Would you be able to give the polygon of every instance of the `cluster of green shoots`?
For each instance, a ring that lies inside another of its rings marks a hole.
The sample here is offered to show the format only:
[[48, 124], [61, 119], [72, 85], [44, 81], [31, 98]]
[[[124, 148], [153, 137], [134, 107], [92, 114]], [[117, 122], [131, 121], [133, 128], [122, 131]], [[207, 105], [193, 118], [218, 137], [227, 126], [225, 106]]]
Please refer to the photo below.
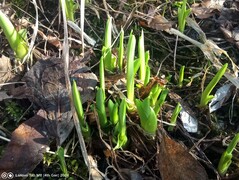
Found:
[[[206, 107], [207, 105], [214, 97], [211, 93], [215, 87], [226, 71], [228, 66], [228, 63], [225, 63], [218, 71], [203, 91], [201, 97], [199, 107]], [[178, 86], [181, 88], [183, 86], [184, 74], [185, 66], [182, 66], [180, 69], [179, 75]]]
[[[144, 35], [143, 30], [138, 40], [138, 57], [135, 56], [136, 43], [136, 39], [132, 31], [129, 36], [125, 53], [124, 44], [124, 31], [121, 29], [117, 51], [117, 55], [112, 55], [112, 38], [111, 40], [112, 19], [109, 18], [106, 25], [104, 43], [102, 50], [102, 54], [99, 65], [99, 76], [100, 82], [99, 87], [97, 87], [95, 108], [97, 112], [100, 126], [104, 132], [109, 132], [113, 126], [114, 131], [113, 134], [115, 145], [116, 143], [115, 149], [125, 147], [128, 141], [126, 124], [127, 122], [127, 113], [137, 112], [140, 120], [140, 125], [146, 134], [154, 136], [156, 132], [158, 124], [157, 116], [166, 98], [169, 91], [168, 89], [156, 83], [149, 91], [148, 95], [142, 99], [135, 96], [135, 88], [145, 88], [149, 83], [151, 74], [149, 64], [149, 52], [144, 50]], [[121, 93], [118, 97], [112, 99], [106, 98], [107, 94], [105, 86], [105, 76], [106, 72], [109, 74], [114, 74], [118, 72], [125, 74], [126, 80], [126, 94]], [[73, 97], [83, 133], [88, 137], [90, 134], [90, 129], [85, 120], [82, 105], [80, 101], [80, 97], [75, 82], [73, 82]], [[202, 94], [200, 106], [206, 106], [213, 96], [210, 93], [222, 76], [227, 68], [227, 64], [225, 64], [208, 85]], [[171, 124], [168, 129], [171, 132], [176, 124], [177, 117], [182, 108], [180, 104], [178, 103], [172, 115]], [[182, 88], [185, 66], [182, 66], [180, 70], [178, 86]], [[140, 83], [135, 84], [135, 79], [138, 79]]]
[[191, 8], [187, 9], [187, 0], [183, 0], [182, 3], [183, 4], [179, 7], [178, 8], [178, 27], [180, 32], [184, 32], [185, 27], [186, 23], [186, 18], [190, 15], [191, 9], [189, 9]]
[[[204, 107], [212, 100], [214, 96], [209, 94], [211, 93], [213, 89], [224, 74], [226, 72], [228, 64], [227, 63], [222, 66], [222, 67], [217, 73], [214, 77], [210, 82], [202, 93], [200, 102], [199, 107]], [[190, 15], [191, 9], [189, 8], [187, 8], [187, 0], [183, 0], [178, 6], [178, 27], [180, 32], [184, 32], [187, 17]], [[182, 66], [180, 70], [179, 77], [178, 86], [181, 87], [182, 87], [183, 83], [185, 66]]]
[[[126, 122], [127, 124], [127, 113], [137, 112], [140, 120], [140, 125], [146, 134], [155, 136], [158, 125], [157, 116], [166, 98], [169, 91], [168, 89], [158, 84], [156, 84], [152, 87], [148, 96], [143, 99], [135, 97], [135, 87], [139, 88], [146, 87], [150, 80], [151, 72], [148, 64], [149, 58], [149, 51], [145, 51], [144, 46], [144, 33], [142, 32], [138, 40], [138, 58], [135, 57], [136, 39], [132, 31], [128, 40], [126, 51], [126, 53], [124, 47], [124, 32], [121, 28], [117, 56], [112, 55], [112, 42], [111, 37], [112, 23], [112, 19], [109, 18], [106, 25], [105, 34], [105, 41], [102, 50], [102, 56], [100, 60], [99, 70], [100, 74], [100, 85], [97, 89], [96, 98], [96, 103], [95, 107], [98, 114], [100, 127], [107, 132], [113, 127], [113, 141], [115, 144], [115, 149], [124, 148], [128, 143]], [[0, 25], [12, 49], [15, 53], [17, 59], [22, 60], [24, 59], [28, 52], [28, 47], [26, 34], [26, 30], [17, 31], [6, 15], [0, 10]], [[123, 94], [115, 99], [106, 99], [105, 78], [105, 70], [109, 73], [116, 73], [118, 71], [126, 76], [126, 95]], [[85, 138], [89, 138], [91, 134], [90, 128], [86, 121], [80, 95], [75, 81], [73, 81], [72, 88], [72, 94], [76, 110], [80, 123], [81, 129]], [[210, 93], [226, 71], [228, 64], [224, 64], [205, 89], [202, 94], [199, 107], [205, 107], [213, 97]], [[223, 154], [218, 165], [218, 170], [221, 175], [225, 174], [231, 163], [232, 156], [232, 152], [235, 148], [239, 140], [239, 134], [237, 134], [229, 145], [227, 149]], [[186, 19], [192, 11], [186, 7], [187, 0], [183, 0], [182, 4], [178, 9], [178, 25], [181, 32], [185, 30]], [[75, 10], [78, 8], [78, 4], [71, 0], [66, 0], [65, 3], [67, 19], [74, 21]], [[172, 125], [167, 128], [171, 132], [175, 126], [177, 117], [182, 108], [180, 104], [178, 103], [173, 113], [171, 120]], [[64, 153], [63, 149], [59, 149], [58, 153], [61, 164], [62, 170], [65, 174], [68, 174], [64, 159]], [[182, 87], [183, 83], [185, 66], [182, 66], [180, 70], [178, 86]], [[135, 85], [135, 79], [138, 78], [141, 83]]]
[[[140, 99], [135, 96], [135, 88], [139, 88], [146, 87], [150, 80], [150, 68], [148, 64], [149, 58], [149, 52], [144, 50], [144, 35], [143, 30], [138, 41], [138, 58], [135, 57], [136, 39], [132, 31], [131, 31], [125, 52], [124, 45], [124, 31], [121, 29], [118, 46], [118, 52], [116, 57], [112, 53], [112, 42], [111, 37], [112, 23], [112, 19], [109, 18], [106, 25], [104, 43], [102, 50], [102, 54], [99, 65], [99, 78], [100, 80], [99, 87], [97, 87], [95, 108], [98, 116], [100, 127], [104, 132], [112, 133], [115, 145], [114, 149], [123, 148], [128, 144], [127, 129], [127, 125], [128, 113], [136, 112], [138, 115], [140, 120], [140, 124], [146, 135], [155, 136], [158, 124], [157, 116], [168, 94], [168, 89], [158, 84], [155, 84], [150, 91], [147, 97]], [[125, 74], [126, 80], [126, 92], [113, 99], [107, 98], [108, 93], [105, 86], [105, 73], [114, 74], [119, 71], [121, 74]], [[74, 81], [73, 82], [73, 97], [76, 109], [82, 129], [86, 136], [89, 136], [89, 127], [85, 121], [82, 105], [80, 101], [80, 96]], [[135, 78], [139, 78], [139, 83], [135, 83]]]
[[[113, 127], [113, 142], [116, 144], [115, 149], [122, 148], [126, 146], [128, 142], [126, 125], [127, 121], [127, 113], [137, 112], [139, 116], [141, 126], [147, 134], [155, 136], [158, 124], [157, 119], [157, 115], [167, 95], [167, 89], [157, 84], [152, 88], [148, 96], [144, 99], [139, 99], [135, 97], [135, 87], [143, 86], [144, 87], [150, 82], [150, 68], [148, 64], [149, 58], [149, 52], [144, 50], [144, 35], [143, 30], [138, 41], [138, 58], [135, 57], [136, 39], [132, 31], [130, 34], [125, 53], [124, 44], [124, 32], [121, 28], [118, 49], [118, 55], [117, 57], [112, 54], [112, 42], [111, 37], [112, 23], [112, 19], [109, 18], [106, 25], [104, 45], [102, 49], [102, 56], [100, 60], [99, 70], [100, 74], [100, 85], [97, 90], [96, 97], [96, 108], [98, 115], [101, 128], [105, 131], [107, 131]], [[119, 73], [125, 74], [126, 80], [126, 93], [113, 99], [106, 100], [105, 79], [105, 72], [110, 73], [116, 73], [118, 69]], [[141, 83], [136, 86], [135, 81], [137, 77]], [[109, 111], [108, 116], [106, 109]], [[126, 56], [124, 59], [124, 53]], [[162, 90], [165, 93], [161, 93]]]

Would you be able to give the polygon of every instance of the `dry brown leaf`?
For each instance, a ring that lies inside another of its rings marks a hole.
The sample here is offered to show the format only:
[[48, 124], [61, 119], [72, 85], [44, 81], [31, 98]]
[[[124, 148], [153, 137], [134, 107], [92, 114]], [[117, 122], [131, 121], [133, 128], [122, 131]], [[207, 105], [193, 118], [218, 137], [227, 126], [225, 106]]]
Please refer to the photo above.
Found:
[[42, 38], [51, 44], [59, 49], [62, 49], [62, 44], [59, 39], [58, 37], [49, 35], [45, 35], [42, 31], [38, 30], [38, 33], [41, 37], [42, 35]]
[[214, 15], [220, 11], [222, 7], [223, 2], [222, 1], [218, 1], [204, 0], [203, 2], [199, 4], [200, 3], [195, 3], [191, 6], [192, 10], [192, 11], [196, 16], [197, 18], [201, 19], [205, 19], [210, 17]]
[[155, 86], [157, 84], [160, 86], [165, 86], [167, 84], [167, 80], [157, 77], [152, 77], [154, 78], [151, 78], [149, 82], [146, 86], [142, 86], [139, 91], [141, 99], [142, 98], [144, 98], [148, 96], [150, 92], [154, 85]]
[[158, 30], [165, 30], [165, 31], [170, 29], [172, 27], [173, 23], [169, 21], [161, 15], [160, 14], [155, 16], [148, 22], [148, 26], [151, 28]]
[[166, 31], [173, 27], [173, 22], [169, 21], [161, 15], [159, 14], [155, 16], [151, 18], [150, 17], [146, 23], [145, 20], [143, 20], [139, 21], [139, 24], [144, 27], [152, 28], [153, 29], [162, 31], [164, 30]]
[[[23, 79], [26, 83], [24, 86], [16, 88], [12, 93], [15, 98], [17, 96], [26, 97], [37, 106], [45, 111], [44, 117], [47, 119], [46, 124], [48, 135], [52, 137], [57, 139], [57, 144], [59, 145], [63, 143], [70, 133], [74, 126], [72, 119], [72, 114], [70, 106], [69, 96], [66, 87], [64, 72], [64, 64], [62, 59], [56, 58], [51, 58], [46, 60], [39, 60], [25, 75]], [[76, 80], [79, 91], [81, 91], [81, 95], [82, 103], [85, 103], [87, 101], [93, 100], [95, 95], [94, 90], [98, 80], [95, 74], [89, 71], [89, 68], [85, 64], [81, 63], [81, 59], [70, 62], [70, 77]]]
[[5, 150], [5, 152], [0, 160], [0, 174], [5, 173], [22, 174], [26, 174], [30, 172], [42, 161], [43, 155], [49, 145], [49, 140], [46, 134], [46, 130], [44, 124], [45, 120], [42, 116], [42, 111], [40, 110], [38, 114], [26, 121], [17, 128], [12, 134], [11, 142], [10, 142]]
[[163, 131], [159, 149], [158, 160], [158, 167], [160, 171], [161, 176], [163, 180], [204, 180], [209, 179], [205, 170], [196, 159], [195, 160], [185, 147], [170, 138]]
[[197, 18], [202, 19], [206, 19], [214, 15], [215, 14], [215, 10], [210, 8], [204, 7], [198, 4], [193, 4], [192, 7], [192, 12], [195, 14]]
[[0, 60], [0, 84], [1, 84], [7, 81], [11, 78], [12, 74], [11, 73], [11, 66], [10, 59], [7, 57], [3, 55], [1, 55]]

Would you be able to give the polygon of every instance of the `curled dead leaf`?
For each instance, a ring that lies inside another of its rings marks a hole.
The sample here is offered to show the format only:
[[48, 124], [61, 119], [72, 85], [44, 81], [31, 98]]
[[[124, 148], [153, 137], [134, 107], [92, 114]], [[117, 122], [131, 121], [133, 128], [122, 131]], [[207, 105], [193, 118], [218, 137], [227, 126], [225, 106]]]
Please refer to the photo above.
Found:
[[43, 153], [45, 152], [49, 145], [49, 140], [47, 136], [46, 131], [44, 124], [45, 120], [42, 116], [43, 111], [41, 109], [36, 115], [23, 123], [12, 133], [12, 137], [10, 143], [8, 144], [2, 157], [0, 160], [0, 174], [4, 173], [4, 172], [16, 174], [26, 174], [30, 172], [41, 162], [43, 157]]
[[192, 156], [186, 148], [172, 139], [167, 136], [166, 132], [162, 132], [161, 136], [161, 140], [159, 148], [158, 161], [158, 167], [160, 171], [161, 177], [164, 180], [207, 180], [208, 176], [205, 170], [197, 160], [192, 157]]

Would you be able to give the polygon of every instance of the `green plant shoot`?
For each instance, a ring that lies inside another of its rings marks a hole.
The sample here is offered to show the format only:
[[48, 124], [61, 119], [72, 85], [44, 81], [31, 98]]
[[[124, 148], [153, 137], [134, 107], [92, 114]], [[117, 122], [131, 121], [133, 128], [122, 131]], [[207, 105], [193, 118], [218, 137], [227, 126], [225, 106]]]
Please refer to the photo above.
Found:
[[69, 177], [69, 174], [68, 173], [66, 164], [64, 154], [64, 149], [61, 147], [59, 147], [56, 153], [58, 158], [60, 162], [60, 167], [62, 171], [63, 172], [65, 177]]
[[140, 38], [139, 36], [138, 49], [140, 64], [139, 74], [139, 78], [144, 84], [145, 80], [146, 72], [145, 55], [144, 40], [144, 34], [142, 29], [141, 34]]
[[218, 171], [220, 175], [225, 175], [228, 169], [232, 162], [232, 160], [231, 160], [233, 156], [232, 153], [234, 149], [235, 149], [237, 144], [239, 141], [239, 133], [237, 133], [235, 137], [232, 140], [227, 148], [223, 153], [220, 159], [218, 166]]
[[162, 90], [162, 87], [161, 87], [157, 84], [153, 86], [151, 90], [149, 95], [150, 97], [150, 103], [151, 107], [154, 107]]
[[126, 146], [128, 141], [126, 129], [126, 109], [127, 103], [126, 105], [126, 100], [125, 98], [123, 99], [122, 100], [120, 104], [119, 111], [119, 121], [115, 128], [115, 132], [114, 133], [117, 137], [117, 145], [113, 148], [116, 149], [122, 148]]
[[135, 48], [136, 42], [135, 37], [131, 31], [130, 35], [129, 40], [127, 47], [127, 69], [126, 76], [127, 84], [126, 82], [127, 90], [127, 96], [129, 103], [129, 108], [132, 108], [132, 106], [134, 103], [134, 60]]
[[154, 111], [156, 115], [158, 114], [163, 104], [164, 103], [169, 91], [168, 89], [163, 89], [161, 93], [159, 98], [155, 104]]
[[183, 86], [184, 74], [185, 66], [181, 66], [179, 74], [178, 86], [181, 88]]
[[187, 4], [187, 0], [183, 0], [182, 6], [180, 7], [178, 7], [178, 21], [179, 31], [183, 33], [185, 28], [186, 22], [186, 18], [190, 15], [191, 9], [187, 9], [186, 4]]
[[117, 124], [119, 120], [118, 109], [118, 103], [112, 103], [114, 102], [110, 99], [108, 102], [108, 107], [110, 116], [110, 120], [113, 125], [116, 125]]
[[176, 124], [176, 122], [178, 115], [182, 109], [181, 105], [179, 104], [181, 103], [177, 103], [176, 107], [175, 108], [171, 117], [171, 121], [170, 122], [172, 125], [168, 127], [168, 131], [173, 131], [173, 129]]
[[26, 55], [27, 55], [28, 51], [28, 46], [26, 42], [19, 32], [17, 32], [13, 25], [6, 15], [0, 10], [0, 27], [2, 28], [5, 35], [7, 39], [10, 46], [15, 53], [16, 54], [16, 58], [20, 60], [23, 60]]
[[97, 90], [96, 97], [96, 109], [98, 114], [100, 126], [103, 128], [106, 128], [107, 124], [108, 126], [107, 116], [106, 118], [105, 103], [105, 99], [104, 92], [102, 88], [98, 88]]
[[201, 97], [200, 104], [199, 106], [201, 107], [205, 107], [211, 99], [213, 99], [214, 96], [210, 94], [213, 89], [219, 81], [226, 71], [228, 65], [227, 63], [222, 66], [222, 67], [216, 74], [207, 86], [203, 92]]
[[105, 81], [104, 68], [104, 64], [103, 57], [101, 57], [99, 66], [99, 70], [100, 82], [100, 87], [103, 91], [104, 97], [105, 100]]
[[82, 132], [84, 136], [84, 137], [89, 138], [91, 133], [90, 130], [89, 126], [88, 125], [85, 121], [84, 116], [85, 118], [83, 108], [81, 100], [80, 93], [78, 90], [75, 80], [73, 80], [72, 88], [72, 92], [73, 100], [76, 111], [76, 113], [77, 113], [81, 128]]
[[138, 58], [134, 60], [134, 77], [136, 75], [140, 67], [140, 59]]
[[141, 127], [144, 129], [147, 134], [152, 135], [154, 136], [156, 133], [158, 123], [157, 122], [157, 117], [153, 109], [150, 105], [150, 98], [148, 97], [142, 101], [138, 99], [137, 98], [135, 102], [136, 104], [137, 109], [138, 115], [139, 113]]
[[121, 28], [120, 37], [120, 41], [118, 51], [118, 63], [119, 71], [122, 72], [123, 68], [123, 62], [124, 48], [124, 43], [123, 45], [124, 41], [124, 32], [123, 28]]
[[77, 3], [73, 0], [62, 0], [65, 5], [65, 11], [67, 20], [71, 20], [69, 21], [75, 22], [75, 16], [74, 18], [75, 14], [77, 8], [78, 10], [79, 5], [78, 7], [78, 3]]
[[150, 58], [149, 51], [146, 51], [145, 56], [146, 71], [145, 79], [144, 84], [145, 85], [147, 85], [150, 80], [151, 72], [150, 68], [148, 64], [148, 62]]
[[112, 72], [113, 72], [116, 66], [115, 61], [116, 63], [116, 59], [114, 58], [112, 58], [112, 51], [111, 53], [112, 47], [111, 48], [112, 44], [112, 31], [111, 33], [112, 29], [112, 19], [113, 18], [109, 17], [106, 24], [105, 35], [105, 40], [104, 45], [102, 49], [102, 55], [104, 59], [104, 66], [107, 71]]

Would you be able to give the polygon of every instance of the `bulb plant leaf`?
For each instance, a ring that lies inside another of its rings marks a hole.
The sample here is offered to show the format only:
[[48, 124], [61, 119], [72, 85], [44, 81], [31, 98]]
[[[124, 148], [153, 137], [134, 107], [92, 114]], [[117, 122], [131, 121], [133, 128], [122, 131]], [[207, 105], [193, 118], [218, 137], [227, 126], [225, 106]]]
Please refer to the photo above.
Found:
[[214, 96], [210, 94], [213, 89], [219, 81], [226, 71], [228, 65], [227, 63], [222, 66], [222, 67], [216, 74], [210, 82], [202, 93], [202, 94], [199, 107], [205, 107], [208, 103], [209, 101], [213, 99]]
[[181, 103], [177, 103], [176, 107], [175, 108], [171, 117], [170, 123], [172, 124], [172, 125], [168, 127], [168, 131], [173, 131], [173, 129], [176, 124], [176, 122], [178, 115], [182, 109], [181, 105], [179, 104]]
[[145, 82], [146, 72], [146, 68], [145, 55], [144, 40], [144, 34], [142, 29], [141, 34], [140, 38], [139, 36], [138, 47], [139, 58], [140, 64], [139, 74], [139, 78], [143, 83]]
[[116, 125], [117, 124], [119, 120], [118, 109], [118, 105], [117, 101], [115, 104], [111, 99], [108, 101], [108, 107], [110, 116], [110, 120], [113, 125]]
[[153, 86], [151, 90], [149, 95], [150, 97], [150, 103], [151, 107], [155, 107], [155, 105], [162, 90], [162, 87], [161, 87], [157, 84]]
[[191, 9], [187, 9], [186, 4], [187, 4], [187, 0], [183, 0], [182, 5], [182, 6], [178, 8], [178, 23], [179, 31], [183, 33], [185, 28], [186, 22], [186, 18], [190, 15]]
[[79, 4], [73, 0], [61, 0], [65, 5], [65, 11], [67, 20], [69, 20], [73, 22], [75, 21], [75, 13], [78, 8], [79, 8]]
[[117, 143], [115, 147], [113, 148], [115, 149], [124, 148], [127, 144], [128, 141], [126, 129], [126, 111], [127, 103], [126, 105], [126, 100], [125, 98], [123, 99], [122, 100], [120, 104], [119, 111], [119, 119], [118, 123], [115, 127], [114, 134], [116, 138], [117, 136], [117, 140], [114, 141], [117, 141]]
[[123, 62], [124, 48], [124, 32], [123, 28], [121, 28], [120, 37], [120, 39], [118, 51], [118, 67], [120, 72], [122, 72], [123, 68]]
[[25, 56], [26, 56], [28, 52], [28, 48], [29, 48], [26, 42], [19, 32], [17, 32], [13, 25], [6, 15], [0, 10], [0, 26], [3, 30], [4, 34], [6, 37], [10, 46], [15, 53], [16, 54], [16, 58], [20, 60], [23, 60]]
[[105, 97], [104, 92], [102, 88], [98, 88], [97, 90], [96, 97], [96, 109], [98, 114], [99, 120], [99, 122], [102, 129], [103, 127], [103, 129], [107, 127], [108, 123], [106, 114], [105, 105]]
[[150, 105], [150, 98], [148, 97], [142, 101], [138, 99], [135, 100], [136, 105], [138, 114], [139, 114], [141, 127], [144, 129], [147, 134], [151, 135], [155, 135], [156, 133], [158, 123], [157, 122], [157, 117], [153, 109]]
[[114, 72], [114, 71], [116, 67], [116, 58], [112, 58], [112, 17], [109, 17], [106, 24], [105, 33], [105, 38], [104, 45], [102, 49], [102, 54], [104, 62], [104, 66], [106, 70], [110, 72]]
[[101, 57], [99, 67], [99, 71], [100, 83], [100, 87], [103, 91], [104, 97], [105, 100], [105, 81], [104, 66], [104, 62], [103, 57]]
[[232, 157], [233, 157], [232, 153], [239, 141], [239, 133], [237, 133], [230, 143], [229, 144], [229, 145], [225, 151], [223, 153], [220, 159], [218, 166], [218, 168], [217, 168], [220, 175], [225, 175], [232, 162]]
[[127, 91], [127, 96], [129, 105], [129, 109], [132, 109], [132, 107], [134, 103], [134, 70], [134, 61], [135, 49], [136, 41], [135, 37], [131, 31], [127, 47], [127, 68], [126, 77], [127, 83], [126, 81]]
[[140, 67], [140, 63], [141, 65], [140, 60], [139, 58], [138, 58], [134, 60], [134, 77], [136, 75]]
[[183, 85], [184, 76], [185, 66], [181, 66], [179, 74], [178, 86], [181, 88]]
[[75, 110], [76, 108], [76, 113], [77, 113], [81, 128], [83, 136], [87, 139], [89, 138], [91, 133], [90, 128], [86, 122], [85, 121], [84, 117], [85, 117], [83, 108], [81, 99], [80, 92], [78, 90], [75, 80], [73, 80], [72, 89], [72, 94]]
[[145, 56], [146, 67], [146, 71], [144, 85], [147, 85], [148, 84], [150, 80], [151, 72], [150, 68], [148, 64], [148, 62], [150, 58], [149, 51], [146, 51]]
[[155, 114], [158, 114], [159, 113], [162, 106], [165, 101], [169, 91], [168, 89], [163, 89], [158, 100], [156, 101], [154, 109]]
[[56, 153], [58, 158], [60, 162], [60, 167], [62, 171], [63, 172], [65, 177], [69, 177], [69, 175], [66, 164], [64, 154], [64, 149], [61, 147], [59, 147]]

